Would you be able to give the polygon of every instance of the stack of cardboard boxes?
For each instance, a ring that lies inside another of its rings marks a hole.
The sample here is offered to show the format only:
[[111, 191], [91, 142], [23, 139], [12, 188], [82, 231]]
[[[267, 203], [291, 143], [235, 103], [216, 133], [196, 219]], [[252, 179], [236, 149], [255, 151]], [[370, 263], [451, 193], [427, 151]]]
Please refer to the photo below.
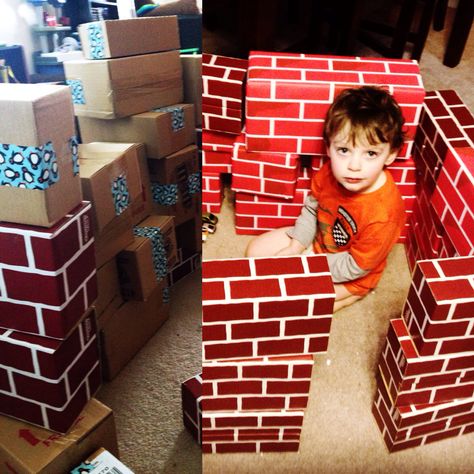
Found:
[[[177, 16], [95, 22], [81, 25], [79, 29], [86, 59], [65, 63], [67, 82], [71, 88], [82, 143], [79, 147], [80, 173], [84, 193], [93, 204], [97, 246], [96, 255], [98, 267], [99, 296], [96, 307], [101, 336], [103, 368], [106, 379], [112, 379], [164, 322], [168, 316], [169, 287], [178, 279], [196, 268], [199, 263], [198, 231], [200, 178], [195, 135], [195, 112], [193, 103], [183, 103], [183, 75], [180, 55]], [[189, 82], [196, 82], [188, 70]]]
[[[64, 86], [5, 84], [0, 88], [0, 110], [3, 117], [10, 117], [0, 123], [0, 193], [3, 204], [0, 217], [0, 413], [18, 419], [13, 420], [0, 416], [0, 463], [2, 472], [39, 472], [44, 465], [62, 466], [69, 455], [76, 463], [84, 453], [73, 449], [74, 441], [67, 441], [73, 432], [81, 434], [94, 449], [91, 433], [111, 415], [110, 410], [91, 399], [101, 384], [97, 325], [92, 305], [97, 296], [97, 284], [91, 203], [82, 200], [72, 106], [69, 88]], [[116, 451], [115, 431], [111, 420], [103, 434], [110, 450]], [[49, 444], [48, 439], [54, 446], [47, 452], [37, 447], [34, 456], [25, 456], [28, 445]], [[20, 420], [45, 428], [39, 429], [16, 420]], [[63, 438], [52, 431], [66, 434]]]

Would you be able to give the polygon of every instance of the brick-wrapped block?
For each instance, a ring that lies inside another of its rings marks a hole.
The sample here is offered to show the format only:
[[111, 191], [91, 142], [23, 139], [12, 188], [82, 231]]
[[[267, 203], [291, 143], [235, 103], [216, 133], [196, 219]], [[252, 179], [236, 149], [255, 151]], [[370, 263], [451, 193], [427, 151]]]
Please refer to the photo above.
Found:
[[183, 422], [184, 425], [189, 431], [197, 442], [201, 445], [202, 415], [201, 401], [202, 387], [202, 380], [201, 373], [182, 382], [181, 387], [182, 402]]

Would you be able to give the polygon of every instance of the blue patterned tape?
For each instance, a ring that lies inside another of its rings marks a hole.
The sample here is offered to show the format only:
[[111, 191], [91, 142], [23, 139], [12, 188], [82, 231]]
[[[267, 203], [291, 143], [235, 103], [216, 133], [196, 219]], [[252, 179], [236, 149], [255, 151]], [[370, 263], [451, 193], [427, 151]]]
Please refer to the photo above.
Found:
[[123, 175], [121, 175], [112, 182], [111, 190], [112, 194], [115, 208], [115, 212], [117, 216], [123, 213], [128, 206], [130, 202], [130, 197], [126, 177]]
[[178, 201], [178, 184], [166, 184], [152, 183], [151, 187], [152, 189], [152, 197], [153, 201], [160, 205], [169, 206], [175, 205]]
[[85, 104], [86, 102], [85, 100], [83, 84], [81, 80], [75, 80], [69, 79], [65, 81], [70, 88], [71, 90], [73, 104]]
[[184, 111], [183, 107], [178, 107], [168, 106], [170, 107], [165, 107], [154, 109], [152, 111], [158, 112], [171, 113], [172, 115], [171, 126], [173, 131], [176, 132], [184, 128], [185, 126], [185, 118]]
[[163, 235], [159, 227], [153, 226], [147, 226], [145, 227], [134, 227], [134, 235], [148, 238], [151, 242], [152, 248], [152, 256], [154, 269], [157, 280], [163, 279], [168, 274], [167, 257]]
[[59, 173], [56, 152], [55, 154], [51, 140], [44, 145], [38, 147], [26, 146], [20, 146], [12, 144], [4, 144], [0, 145], [0, 185], [29, 189], [43, 190], [48, 188], [59, 180]]
[[201, 174], [202, 173], [198, 172], [192, 174], [188, 176], [188, 183], [187, 181], [188, 186], [188, 190], [190, 194], [195, 194], [200, 192], [201, 190]]
[[79, 168], [78, 147], [78, 140], [76, 136], [73, 136], [69, 141], [69, 146], [70, 148], [73, 165], [73, 175], [76, 176], [79, 174]]
[[90, 23], [87, 28], [88, 34], [88, 38], [90, 46], [90, 54], [93, 59], [100, 59], [104, 58], [105, 54], [105, 44], [103, 31], [101, 23]]

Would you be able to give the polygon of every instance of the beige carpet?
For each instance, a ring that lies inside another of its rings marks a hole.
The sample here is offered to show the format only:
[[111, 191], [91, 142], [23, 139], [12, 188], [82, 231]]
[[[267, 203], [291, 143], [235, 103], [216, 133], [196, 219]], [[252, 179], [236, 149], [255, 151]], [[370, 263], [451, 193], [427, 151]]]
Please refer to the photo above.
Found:
[[[371, 412], [371, 406], [375, 391], [376, 366], [388, 326], [389, 319], [399, 317], [410, 280], [409, 272], [403, 246], [398, 243], [389, 257], [388, 266], [378, 288], [363, 300], [339, 312], [334, 316], [327, 355], [316, 356], [312, 380], [310, 400], [304, 422], [299, 453], [233, 454], [203, 455], [203, 472], [207, 474], [258, 473], [268, 472], [274, 474], [313, 473], [474, 473], [474, 434], [454, 438], [392, 454], [388, 453]], [[472, 75], [474, 68], [474, 38], [472, 34], [460, 65], [452, 69], [441, 65], [449, 28], [441, 32], [431, 32], [420, 63], [426, 90], [456, 89], [470, 109], [474, 111], [474, 97]], [[233, 194], [227, 187], [225, 201], [216, 233], [203, 245], [204, 259], [242, 256], [250, 236], [236, 236], [233, 229]], [[211, 49], [214, 38], [204, 36], [204, 44]], [[374, 55], [363, 47], [359, 55]]]

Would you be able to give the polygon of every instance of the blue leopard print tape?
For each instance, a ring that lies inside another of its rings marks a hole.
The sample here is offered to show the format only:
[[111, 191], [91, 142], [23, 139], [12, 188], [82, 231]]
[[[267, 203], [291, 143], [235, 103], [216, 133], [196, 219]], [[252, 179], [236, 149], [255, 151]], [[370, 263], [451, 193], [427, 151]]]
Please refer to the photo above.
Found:
[[93, 59], [101, 59], [105, 57], [105, 43], [103, 31], [101, 23], [90, 23], [87, 29], [90, 48], [90, 54]]
[[77, 80], [69, 79], [67, 81], [66, 79], [66, 84], [70, 87], [71, 91], [73, 104], [77, 104], [79, 105], [86, 104], [86, 102], [84, 94], [84, 89], [83, 84], [81, 80]]
[[[171, 206], [177, 204], [179, 200], [178, 191], [178, 184], [161, 184], [154, 182], [151, 183], [152, 194], [152, 198], [155, 203], [165, 206]], [[201, 173], [197, 172], [188, 176], [187, 181], [187, 186], [189, 194], [195, 194], [201, 192]]]
[[117, 216], [123, 213], [130, 203], [130, 196], [127, 184], [126, 176], [120, 174], [112, 183], [111, 190], [115, 208], [115, 212]]
[[176, 132], [184, 128], [185, 126], [185, 120], [184, 111], [183, 107], [177, 107], [169, 106], [165, 107], [153, 109], [154, 112], [159, 112], [170, 113], [172, 114], [171, 121], [171, 126], [173, 131]]
[[134, 227], [134, 235], [148, 238], [151, 242], [152, 248], [152, 253], [153, 265], [156, 277], [158, 281], [163, 279], [167, 275], [168, 271], [167, 258], [163, 235], [159, 227], [147, 226], [149, 227]]

